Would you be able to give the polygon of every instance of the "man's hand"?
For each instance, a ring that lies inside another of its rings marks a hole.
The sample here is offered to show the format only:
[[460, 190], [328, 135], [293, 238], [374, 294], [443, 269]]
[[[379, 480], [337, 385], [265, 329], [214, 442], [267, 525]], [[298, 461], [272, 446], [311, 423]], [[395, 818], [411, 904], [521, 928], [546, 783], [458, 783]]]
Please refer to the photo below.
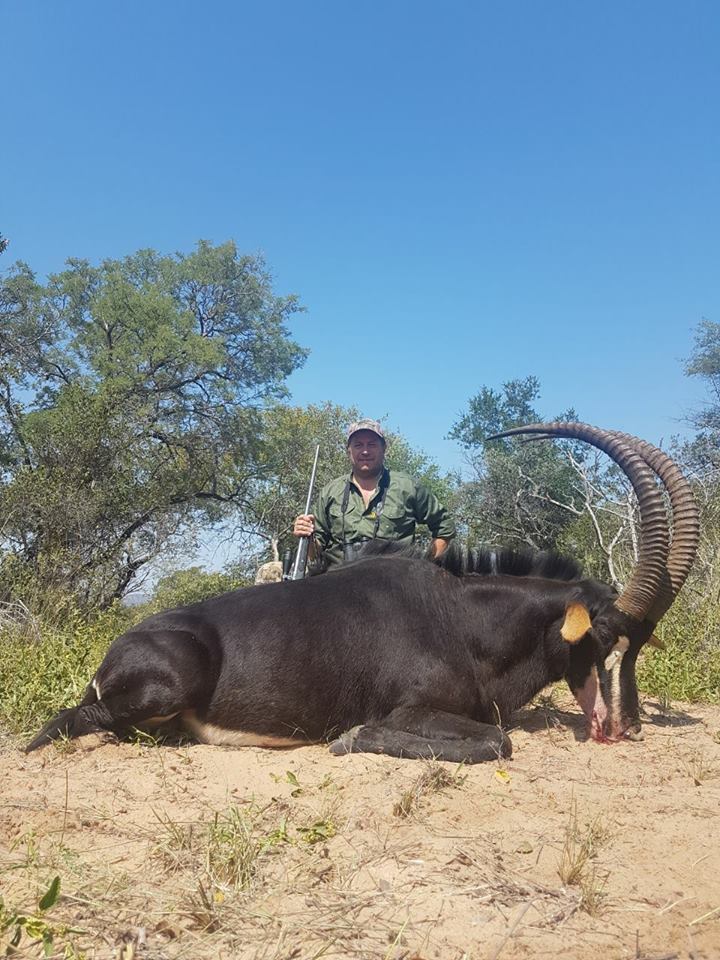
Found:
[[310, 514], [311, 515], [301, 515], [296, 518], [293, 529], [293, 534], [297, 537], [309, 537], [313, 535], [314, 531], [314, 515]]

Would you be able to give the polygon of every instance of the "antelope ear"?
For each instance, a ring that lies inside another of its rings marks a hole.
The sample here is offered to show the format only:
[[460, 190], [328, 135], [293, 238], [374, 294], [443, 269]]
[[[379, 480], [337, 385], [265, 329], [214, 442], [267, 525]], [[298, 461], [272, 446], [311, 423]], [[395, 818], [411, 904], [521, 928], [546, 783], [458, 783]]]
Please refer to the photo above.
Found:
[[592, 625], [589, 613], [586, 607], [580, 602], [569, 603], [566, 609], [565, 618], [560, 632], [563, 639], [567, 642], [573, 644], [579, 642], [588, 631]]
[[656, 648], [661, 650], [665, 650], [666, 646], [664, 642], [658, 638], [654, 633], [649, 638], [647, 642], [648, 645]]

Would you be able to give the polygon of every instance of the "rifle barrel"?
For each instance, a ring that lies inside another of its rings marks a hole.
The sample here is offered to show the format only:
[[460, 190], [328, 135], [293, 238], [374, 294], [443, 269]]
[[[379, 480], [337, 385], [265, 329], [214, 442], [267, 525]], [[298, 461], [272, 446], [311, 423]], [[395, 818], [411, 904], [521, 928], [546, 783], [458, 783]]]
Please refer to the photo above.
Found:
[[[296, 580], [304, 578], [309, 546], [309, 537], [301, 537], [299, 543], [291, 579]], [[311, 505], [320, 449], [319, 443], [316, 447], [314, 460], [308, 492], [305, 510], [305, 515], [309, 514]]]

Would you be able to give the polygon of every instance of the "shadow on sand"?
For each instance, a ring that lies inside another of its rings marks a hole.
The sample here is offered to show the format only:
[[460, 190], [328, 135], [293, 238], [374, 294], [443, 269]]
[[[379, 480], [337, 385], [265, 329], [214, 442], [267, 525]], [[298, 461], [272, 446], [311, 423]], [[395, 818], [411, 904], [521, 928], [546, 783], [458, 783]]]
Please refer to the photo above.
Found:
[[[584, 717], [580, 711], [567, 710], [550, 704], [540, 704], [525, 707], [515, 712], [510, 732], [519, 729], [531, 734], [555, 729], [560, 730], [569, 729], [577, 741], [584, 741], [588, 739], [586, 722]], [[693, 716], [678, 708], [670, 707], [654, 700], [647, 700], [641, 706], [641, 722], [644, 727], [652, 726], [664, 728], [674, 728], [695, 726], [702, 723], [701, 719]]]

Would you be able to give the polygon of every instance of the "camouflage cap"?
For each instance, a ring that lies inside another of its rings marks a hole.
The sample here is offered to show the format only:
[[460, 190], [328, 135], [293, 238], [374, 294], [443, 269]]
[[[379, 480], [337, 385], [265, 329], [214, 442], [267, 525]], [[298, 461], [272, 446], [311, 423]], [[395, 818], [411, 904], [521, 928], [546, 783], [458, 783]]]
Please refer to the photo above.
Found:
[[347, 443], [349, 444], [351, 438], [354, 433], [364, 430], [368, 430], [376, 434], [385, 443], [385, 438], [383, 430], [379, 422], [368, 418], [363, 418], [350, 425], [347, 431], [346, 436]]

